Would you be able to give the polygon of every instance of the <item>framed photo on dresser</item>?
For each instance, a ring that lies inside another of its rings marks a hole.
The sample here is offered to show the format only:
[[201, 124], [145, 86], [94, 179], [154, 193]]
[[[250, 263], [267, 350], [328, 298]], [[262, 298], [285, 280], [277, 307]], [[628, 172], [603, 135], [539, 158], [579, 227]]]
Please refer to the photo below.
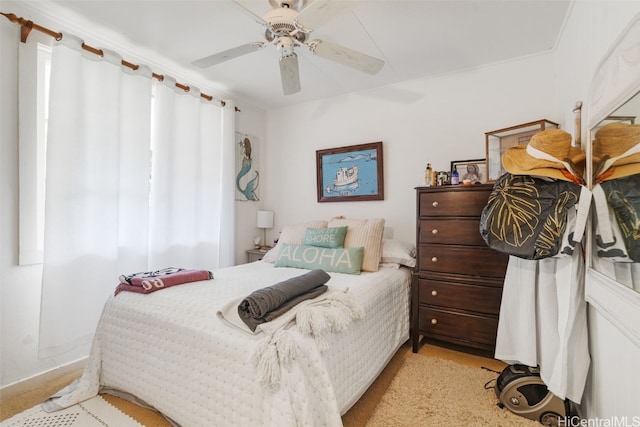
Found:
[[450, 170], [452, 171], [456, 169], [459, 175], [459, 182], [462, 184], [464, 180], [468, 180], [472, 183], [487, 183], [487, 168], [485, 159], [476, 159], [474, 160], [468, 160], [452, 161]]

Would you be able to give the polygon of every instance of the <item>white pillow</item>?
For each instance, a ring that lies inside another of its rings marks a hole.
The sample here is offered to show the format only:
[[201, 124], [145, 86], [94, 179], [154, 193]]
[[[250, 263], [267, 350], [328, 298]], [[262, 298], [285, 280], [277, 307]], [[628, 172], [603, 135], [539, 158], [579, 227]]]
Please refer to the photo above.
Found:
[[413, 243], [395, 239], [382, 239], [382, 250], [381, 263], [393, 263], [406, 266], [412, 268], [416, 266], [416, 249]]
[[277, 256], [282, 244], [292, 244], [299, 245], [303, 244], [304, 238], [307, 228], [326, 228], [328, 222], [324, 220], [314, 220], [309, 222], [285, 226], [280, 234], [277, 244], [263, 256], [262, 260], [267, 262], [274, 263], [276, 260]]
[[364, 255], [362, 265], [362, 271], [368, 271], [373, 272], [378, 271], [381, 258], [382, 248], [382, 238], [385, 220], [382, 218], [360, 219], [350, 219], [338, 217], [331, 219], [328, 223], [327, 227], [334, 227], [349, 226], [344, 241], [344, 248], [364, 247]]

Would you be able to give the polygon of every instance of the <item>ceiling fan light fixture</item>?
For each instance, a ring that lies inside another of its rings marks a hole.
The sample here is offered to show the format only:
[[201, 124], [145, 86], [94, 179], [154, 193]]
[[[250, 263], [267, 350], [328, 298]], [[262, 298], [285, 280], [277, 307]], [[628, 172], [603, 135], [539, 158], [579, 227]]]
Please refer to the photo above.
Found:
[[289, 56], [294, 54], [294, 42], [292, 38], [288, 36], [282, 36], [277, 39], [276, 43], [278, 50], [281, 54], [281, 58]]

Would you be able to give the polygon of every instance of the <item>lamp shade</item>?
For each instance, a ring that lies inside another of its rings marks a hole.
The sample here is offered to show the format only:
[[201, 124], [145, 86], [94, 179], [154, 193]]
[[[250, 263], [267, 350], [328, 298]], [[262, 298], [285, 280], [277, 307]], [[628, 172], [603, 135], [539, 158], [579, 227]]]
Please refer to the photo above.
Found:
[[256, 222], [258, 228], [272, 228], [274, 223], [274, 215], [273, 211], [257, 211]]

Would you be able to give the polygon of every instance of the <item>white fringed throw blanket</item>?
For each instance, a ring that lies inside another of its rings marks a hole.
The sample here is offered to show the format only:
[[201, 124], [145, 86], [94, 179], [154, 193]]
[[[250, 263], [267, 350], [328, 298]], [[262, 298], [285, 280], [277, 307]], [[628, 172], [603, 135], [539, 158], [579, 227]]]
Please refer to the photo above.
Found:
[[252, 356], [251, 360], [261, 383], [273, 389], [279, 387], [281, 380], [281, 372], [280, 365], [295, 359], [297, 352], [297, 344], [289, 329], [294, 326], [304, 335], [314, 338], [321, 352], [328, 347], [324, 338], [329, 333], [345, 330], [351, 322], [362, 318], [364, 314], [362, 308], [348, 292], [348, 288], [336, 289], [330, 287], [328, 291], [317, 297], [300, 303], [276, 319], [259, 325], [252, 331], [238, 315], [238, 306], [243, 298], [231, 301], [217, 312], [217, 316], [228, 325], [249, 334], [258, 335], [264, 335]]

